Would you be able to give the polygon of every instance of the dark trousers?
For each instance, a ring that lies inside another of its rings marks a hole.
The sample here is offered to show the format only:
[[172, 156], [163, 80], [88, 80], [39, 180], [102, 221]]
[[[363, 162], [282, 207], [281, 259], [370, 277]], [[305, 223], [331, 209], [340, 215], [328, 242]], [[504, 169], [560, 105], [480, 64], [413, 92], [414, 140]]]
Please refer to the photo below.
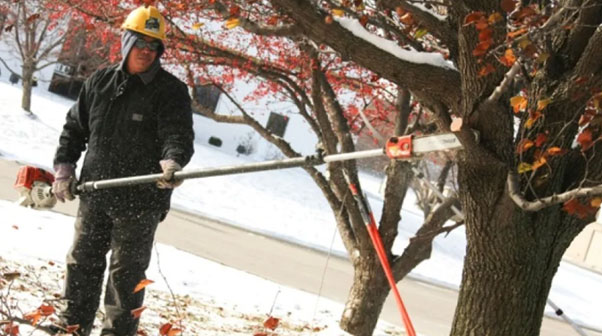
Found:
[[142, 306], [145, 290], [133, 293], [134, 287], [145, 278], [145, 271], [149, 265], [155, 232], [164, 212], [156, 211], [122, 211], [118, 213], [111, 211], [111, 207], [95, 206], [93, 202], [81, 201], [75, 225], [74, 242], [67, 256], [67, 268], [64, 295], [68, 305], [60, 315], [68, 325], [79, 325], [78, 334], [84, 336], [89, 335], [93, 325], [95, 314], [99, 306], [103, 280], [106, 267], [106, 255], [110, 249], [109, 273], [105, 293], [104, 305], [106, 314], [101, 335], [127, 336], [136, 334], [139, 320], [132, 317], [131, 311]]

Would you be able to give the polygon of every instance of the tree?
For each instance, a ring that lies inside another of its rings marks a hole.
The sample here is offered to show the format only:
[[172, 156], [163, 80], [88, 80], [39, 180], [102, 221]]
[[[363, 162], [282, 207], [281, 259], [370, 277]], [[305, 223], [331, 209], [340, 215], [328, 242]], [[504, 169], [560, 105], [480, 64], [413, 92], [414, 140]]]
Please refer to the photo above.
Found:
[[[202, 113], [218, 121], [247, 124], [289, 157], [301, 156], [285, 140], [272, 134], [236, 101], [229, 92], [233, 89], [236, 80], [261, 79], [257, 89], [248, 99], [259, 100], [269, 97], [281, 97], [292, 102], [310, 126], [322, 145], [325, 154], [355, 151], [352, 134], [361, 128], [374, 122], [390, 123], [390, 135], [400, 135], [423, 127], [418, 120], [409, 125], [412, 116], [416, 121], [416, 107], [411, 101], [409, 92], [402, 89], [398, 95], [396, 86], [371, 72], [345, 61], [329, 49], [320, 48], [310, 41], [289, 36], [266, 36], [254, 35], [239, 29], [232, 29], [242, 24], [238, 18], [242, 10], [239, 6], [226, 7], [220, 3], [213, 3], [214, 7], [206, 8], [201, 4], [174, 1], [164, 3], [164, 13], [171, 22], [167, 62], [172, 62], [183, 68], [188, 75], [190, 85], [208, 82], [215, 84], [240, 107], [240, 116], [220, 115], [196, 105]], [[347, 178], [360, 187], [355, 161], [328, 163], [326, 176], [312, 166], [304, 168], [321, 190], [333, 211], [339, 231], [355, 270], [355, 277], [341, 322], [343, 328], [357, 335], [366, 335], [372, 333], [389, 290], [387, 282], [356, 203], [350, 194]], [[392, 161], [387, 169], [388, 181], [383, 212], [379, 230], [389, 255], [396, 280], [401, 279], [419, 263], [430, 256], [431, 244], [436, 234], [450, 230], [442, 227], [452, 215], [450, 208], [455, 199], [448, 200], [432, 212], [421, 229], [401, 256], [391, 253], [400, 219], [400, 209], [413, 174], [409, 163]], [[117, 29], [128, 10], [115, 5], [108, 10], [105, 5], [90, 1], [77, 3], [79, 11], [93, 19], [105, 22]], [[285, 17], [271, 17], [260, 14], [258, 19], [276, 23], [290, 20]], [[209, 27], [217, 18], [220, 28], [199, 30], [204, 20]], [[254, 50], [248, 50], [247, 44], [251, 40]], [[388, 113], [392, 107], [400, 113]], [[226, 21], [226, 30], [220, 27]]]
[[[352, 61], [411, 91], [418, 100], [437, 114], [442, 127], [449, 128], [452, 116], [462, 118], [463, 125], [458, 135], [466, 148], [459, 164], [460, 199], [466, 215], [467, 251], [459, 299], [451, 335], [538, 335], [548, 292], [562, 255], [572, 240], [591, 220], [599, 204], [600, 186], [602, 162], [595, 159], [600, 150], [599, 142], [601, 45], [602, 31], [597, 28], [602, 20], [599, 1], [442, 1], [447, 15], [442, 17], [423, 5], [402, 1], [380, 1], [373, 15], [385, 22], [379, 26], [387, 36], [405, 44], [399, 36], [407, 37], [407, 33], [435, 42], [437, 49], [448, 56], [454, 67], [438, 66], [396, 56], [383, 48], [353, 34], [344, 25], [327, 18], [342, 8], [359, 21], [367, 5], [358, 0], [354, 3], [308, 2], [293, 0], [273, 0], [272, 4], [290, 18], [303, 35], [319, 43], [325, 43]], [[475, 142], [471, 130], [479, 130], [480, 142]], [[419, 29], [427, 29], [426, 35], [418, 34]]]
[[[597, 0], [557, 1], [469, 0], [413, 1], [395, 0], [367, 1], [303, 1], [299, 0], [207, 1], [196, 3], [180, 1], [160, 2], [181, 29], [170, 36], [182, 38], [175, 46], [181, 54], [173, 56], [182, 62], [239, 68], [221, 74], [221, 82], [242, 74], [260, 76], [285, 89], [323, 140], [327, 153], [353, 150], [349, 132], [358, 120], [350, 107], [336, 97], [342, 86], [350, 87], [359, 80], [339, 81], [331, 65], [349, 64], [355, 68], [343, 74], [368, 73], [394, 84], [401, 103], [410, 91], [412, 98], [434, 114], [440, 129], [449, 130], [454, 116], [462, 125], [457, 133], [465, 149], [458, 162], [459, 197], [466, 216], [467, 251], [457, 311], [453, 322], [452, 335], [538, 335], [548, 292], [562, 255], [574, 237], [590, 222], [600, 203], [602, 162], [595, 157], [600, 154], [601, 41], [601, 2]], [[329, 165], [329, 179], [312, 171], [337, 216], [337, 223], [357, 273], [341, 325], [355, 335], [366, 335], [379, 312], [386, 286], [355, 207], [346, 200], [342, 170], [356, 180], [354, 163]], [[406, 163], [392, 162], [388, 170], [387, 196], [379, 230], [389, 252], [396, 233], [400, 207], [410, 174]], [[220, 44], [184, 28], [204, 18], [222, 19], [228, 27], [254, 34], [238, 43]], [[398, 130], [403, 133], [407, 106], [397, 110]], [[404, 273], [399, 266], [405, 256], [391, 256], [398, 280]], [[254, 57], [249, 48], [274, 52]], [[289, 156], [299, 155], [280, 142]], [[285, 40], [287, 49], [270, 41]], [[253, 122], [244, 114], [235, 121]], [[117, 26], [118, 15], [106, 20]], [[301, 64], [309, 65], [312, 71], [302, 72]], [[340, 64], [328, 57], [340, 58]]]

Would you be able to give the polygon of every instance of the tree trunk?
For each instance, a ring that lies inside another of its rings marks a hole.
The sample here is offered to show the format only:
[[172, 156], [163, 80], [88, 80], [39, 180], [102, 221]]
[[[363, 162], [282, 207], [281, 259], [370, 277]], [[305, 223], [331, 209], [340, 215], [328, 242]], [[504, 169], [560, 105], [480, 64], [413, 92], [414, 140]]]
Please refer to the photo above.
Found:
[[23, 89], [22, 94], [22, 109], [28, 112], [31, 112], [31, 98], [33, 82], [34, 64], [23, 63], [22, 72], [22, 85]]
[[374, 251], [365, 251], [363, 256], [359, 257], [355, 263], [354, 268], [354, 278], [352, 287], [346, 303], [340, 324], [341, 328], [353, 335], [358, 336], [367, 336], [372, 335], [385, 301], [389, 292], [389, 287], [383, 270]]
[[552, 280], [564, 252], [579, 230], [561, 210], [559, 206], [546, 209], [536, 213], [526, 213], [517, 207], [509, 198], [504, 185], [505, 173], [504, 169], [488, 168], [472, 169], [464, 165], [460, 172], [462, 202], [466, 215], [467, 250], [458, 302], [451, 332], [451, 336], [473, 336], [477, 335], [498, 336], [516, 335], [527, 336], [535, 336], [539, 335], [543, 314]]

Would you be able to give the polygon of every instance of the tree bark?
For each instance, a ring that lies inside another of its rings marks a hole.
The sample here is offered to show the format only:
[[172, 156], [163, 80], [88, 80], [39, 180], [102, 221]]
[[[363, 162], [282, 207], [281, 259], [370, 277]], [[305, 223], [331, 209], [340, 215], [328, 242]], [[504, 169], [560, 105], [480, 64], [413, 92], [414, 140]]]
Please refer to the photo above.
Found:
[[22, 85], [23, 89], [22, 94], [22, 109], [28, 112], [31, 112], [31, 98], [33, 82], [33, 76], [35, 65], [25, 62], [22, 68], [23, 69], [22, 74]]
[[496, 168], [475, 167], [463, 162], [460, 166], [459, 179], [463, 206], [466, 216], [467, 251], [464, 264], [462, 284], [451, 333], [452, 336], [472, 336], [476, 335], [499, 336], [515, 335], [528, 336], [539, 336], [544, 310], [552, 281], [564, 252], [581, 228], [558, 206], [548, 208], [536, 213], [526, 213], [512, 202], [504, 185], [504, 169]]
[[382, 268], [374, 251], [361, 251], [362, 255], [354, 264], [354, 276], [353, 283], [344, 310], [340, 324], [342, 329], [356, 336], [365, 336], [372, 335], [385, 301], [389, 292], [389, 287]]

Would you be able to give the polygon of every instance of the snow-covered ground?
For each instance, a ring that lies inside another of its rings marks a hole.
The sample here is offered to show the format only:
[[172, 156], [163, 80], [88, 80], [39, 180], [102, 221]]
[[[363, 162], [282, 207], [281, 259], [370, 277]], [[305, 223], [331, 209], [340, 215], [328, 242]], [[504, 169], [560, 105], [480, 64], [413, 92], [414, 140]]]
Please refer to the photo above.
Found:
[[[156, 244], [147, 278], [154, 281], [147, 289], [141, 328], [149, 335], [157, 335], [161, 325], [170, 322], [181, 321], [185, 334], [214, 336], [253, 335], [257, 333], [273, 331], [264, 327], [263, 323], [271, 316], [281, 320], [273, 335], [349, 335], [338, 328], [337, 321], [341, 315], [343, 306], [330, 300], [280, 285], [240, 271], [203, 259], [162, 244]], [[0, 245], [0, 274], [18, 272], [22, 275], [10, 286], [0, 278], [0, 298], [9, 294], [12, 298], [14, 316], [19, 317], [36, 309], [45, 299], [53, 300], [61, 291], [62, 277], [65, 256], [73, 234], [73, 218], [49, 211], [39, 211], [23, 208], [6, 201], [0, 201], [0, 212], [4, 218], [0, 226], [2, 241]], [[381, 322], [375, 335], [401, 335], [400, 328]], [[28, 328], [21, 325], [22, 335], [29, 335]], [[34, 332], [33, 336], [43, 336], [43, 332]], [[4, 304], [0, 310], [6, 310]]]
[[[193, 180], [188, 181], [176, 190], [173, 202], [174, 207], [195, 212], [252, 230], [323, 250], [333, 249], [337, 254], [344, 254], [343, 246], [338, 236], [331, 247], [331, 240], [335, 226], [332, 212], [311, 179], [300, 168]], [[48, 93], [41, 88], [35, 88], [32, 106], [34, 117], [25, 115], [20, 108], [20, 86], [7, 84], [7, 76], [3, 74], [0, 80], [0, 154], [6, 158], [50, 168], [59, 133], [63, 123], [65, 113], [73, 102]], [[566, 314], [585, 325], [602, 329], [600, 314], [602, 310], [602, 276], [563, 262], [554, 280], [550, 298], [563, 309]], [[446, 237], [435, 238], [432, 258], [420, 264], [410, 276], [454, 288], [459, 286], [465, 247], [464, 230], [459, 228]], [[245, 163], [262, 158], [230, 156], [199, 141], [196, 145], [194, 157], [186, 169], [213, 167]], [[413, 195], [408, 195], [404, 207], [397, 240], [394, 247], [399, 253], [423, 221], [421, 211], [415, 206]], [[361, 181], [363, 189], [367, 191], [375, 216], [379, 219], [383, 201], [378, 192], [382, 181], [369, 175], [362, 175]], [[195, 117], [197, 134], [207, 128], [207, 120], [201, 117]], [[548, 307], [546, 311], [551, 315], [552, 309]], [[4, 248], [0, 248], [4, 257]]]

